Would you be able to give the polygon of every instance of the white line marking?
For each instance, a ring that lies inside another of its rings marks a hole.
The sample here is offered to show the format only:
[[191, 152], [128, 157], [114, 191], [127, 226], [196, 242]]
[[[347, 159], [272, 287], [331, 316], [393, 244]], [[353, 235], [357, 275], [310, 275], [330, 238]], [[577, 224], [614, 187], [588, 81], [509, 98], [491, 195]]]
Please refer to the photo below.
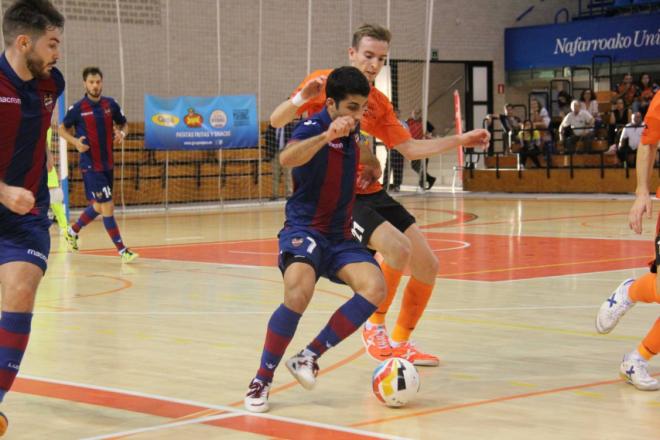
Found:
[[193, 424], [204, 423], [210, 421], [218, 420], [236, 417], [243, 415], [238, 413], [228, 413], [219, 415], [196, 418], [183, 421], [176, 422], [135, 429], [96, 436], [83, 438], [82, 440], [101, 440], [112, 439], [119, 436], [128, 436], [142, 433], [168, 429]]
[[126, 390], [118, 388], [99, 386], [67, 381], [53, 379], [37, 376], [19, 374], [19, 377], [27, 379], [96, 390], [117, 393], [132, 396], [142, 397], [167, 402], [195, 406], [222, 411], [230, 412], [237, 416], [244, 415], [274, 420], [284, 421], [285, 422], [357, 434], [389, 440], [401, 440], [407, 438], [388, 435], [336, 425], [322, 423], [266, 414], [253, 413], [245, 410], [228, 406], [211, 404], [183, 399], [172, 398], [159, 395]]

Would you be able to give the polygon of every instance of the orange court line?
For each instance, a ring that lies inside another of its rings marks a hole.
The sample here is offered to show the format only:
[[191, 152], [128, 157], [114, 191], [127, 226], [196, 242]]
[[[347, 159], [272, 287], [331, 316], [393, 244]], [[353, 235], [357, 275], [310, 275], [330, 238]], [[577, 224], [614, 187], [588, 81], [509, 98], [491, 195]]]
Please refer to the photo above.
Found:
[[[568, 220], [584, 218], [603, 217], [624, 215], [628, 215], [628, 212], [611, 212], [613, 213], [599, 214], [589, 214], [572, 216], [554, 217], [549, 217], [525, 219], [521, 219], [519, 222], [523, 223], [545, 221]], [[478, 223], [474, 222], [462, 224], [463, 227], [474, 226], [479, 226], [517, 223], [519, 221], [505, 220], [501, 220], [499, 221], [494, 221]], [[420, 228], [425, 229], [429, 228], [442, 227], [445, 222], [424, 225], [420, 225]]]
[[[368, 420], [348, 425], [354, 427], [359, 427], [368, 425], [379, 424], [400, 420], [441, 413], [462, 409], [527, 398], [561, 393], [562, 392], [615, 384], [625, 382], [621, 379], [609, 380], [570, 386], [532, 392], [499, 397], [471, 402], [446, 406], [419, 411], [397, 416]], [[651, 375], [655, 377], [660, 376], [660, 373]]]
[[[65, 299], [75, 299], [91, 297], [100, 296], [118, 292], [132, 287], [133, 283], [129, 280], [123, 278], [106, 275], [98, 274], [91, 274], [87, 276], [113, 279], [123, 283], [123, 285], [117, 288], [109, 289], [94, 293], [84, 294], [77, 294], [72, 297]], [[47, 304], [63, 300], [60, 298], [55, 298], [37, 302], [34, 306], [48, 306]]]
[[[17, 377], [13, 387], [13, 391], [39, 396], [64, 400], [141, 413], [168, 418], [175, 418], [202, 411], [212, 409], [199, 405], [168, 400], [144, 395], [131, 394], [70, 384], [55, 383], [42, 380]], [[261, 417], [241, 413], [235, 417], [205, 422], [206, 424], [233, 430], [267, 436], [274, 436], [285, 439], [314, 438], [331, 438], [338, 440], [358, 440], [375, 438], [368, 435], [343, 431], [326, 427], [284, 420]], [[222, 413], [227, 411], [218, 411]]]
[[602, 263], [622, 261], [641, 259], [649, 259], [649, 255], [644, 255], [642, 256], [626, 257], [610, 259], [592, 260], [574, 261], [563, 263], [548, 264], [527, 266], [515, 266], [504, 268], [484, 270], [468, 272], [448, 273], [441, 273], [439, 277], [454, 276], [458, 276], [480, 274], [512, 271], [519, 270], [540, 269], [553, 267], [572, 266], [597, 263]]
[[[365, 351], [363, 347], [353, 354], [334, 364], [328, 367], [322, 368], [317, 376], [323, 376], [349, 363], [363, 355]], [[194, 413], [178, 418], [174, 421], [184, 420], [190, 418], [194, 418], [219, 414], [224, 413], [222, 411], [211, 409], [209, 410], [205, 410], [198, 413]], [[290, 382], [271, 389], [270, 394], [271, 395], [284, 391], [298, 385], [298, 382], [294, 380]], [[243, 400], [239, 400], [228, 404], [228, 406], [236, 407], [244, 404]]]

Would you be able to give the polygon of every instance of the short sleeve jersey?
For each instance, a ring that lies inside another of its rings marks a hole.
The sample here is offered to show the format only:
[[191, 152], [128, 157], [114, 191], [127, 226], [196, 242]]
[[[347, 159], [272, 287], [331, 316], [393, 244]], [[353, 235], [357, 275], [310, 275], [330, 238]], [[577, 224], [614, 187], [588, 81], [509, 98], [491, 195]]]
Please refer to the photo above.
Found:
[[641, 144], [648, 145], [656, 145], [660, 140], [660, 92], [657, 92], [649, 105], [649, 108], [644, 119], [644, 123], [645, 127], [642, 133]]
[[97, 103], [86, 96], [69, 108], [64, 118], [63, 123], [66, 128], [75, 127], [75, 137], [86, 136], [85, 141], [90, 148], [86, 151], [80, 154], [80, 168], [98, 171], [107, 171], [112, 170], [114, 165], [113, 156], [113, 123], [120, 125], [126, 124], [126, 119], [118, 103], [112, 98], [102, 96]]
[[[59, 69], [53, 68], [49, 78], [24, 81], [15, 73], [4, 53], [0, 57], [0, 178], [6, 185], [22, 187], [31, 191], [35, 198], [35, 206], [29, 214], [36, 215], [46, 215], [49, 204], [49, 192], [47, 186], [46, 155], [46, 136], [51, 120], [56, 101], [63, 91], [66, 83]], [[0, 215], [8, 213], [8, 209], [0, 204]]]
[[[389, 100], [384, 94], [374, 87], [372, 87], [368, 98], [367, 109], [361, 121], [361, 130], [383, 141], [389, 149], [410, 139], [411, 135], [401, 124], [398, 119]], [[308, 116], [313, 115], [325, 107], [326, 95], [324, 89], [319, 95], [308, 101], [298, 109], [297, 114], [301, 115], [306, 112]], [[333, 71], [331, 70], [318, 70], [312, 73], [306, 78], [300, 84], [292, 94], [292, 97], [311, 80], [323, 75], [327, 76]], [[382, 190], [382, 184], [375, 182], [364, 189], [358, 189], [358, 194], [369, 194]]]
[[[359, 161], [359, 127], [348, 136], [336, 139], [323, 146], [306, 164], [293, 168], [292, 172], [294, 191], [286, 205], [286, 214], [285, 227], [306, 227], [315, 229], [331, 240], [351, 240], [352, 213], [355, 196], [356, 175]], [[311, 138], [321, 134], [327, 130], [332, 121], [326, 108], [311, 117], [300, 122], [293, 131], [289, 144]]]

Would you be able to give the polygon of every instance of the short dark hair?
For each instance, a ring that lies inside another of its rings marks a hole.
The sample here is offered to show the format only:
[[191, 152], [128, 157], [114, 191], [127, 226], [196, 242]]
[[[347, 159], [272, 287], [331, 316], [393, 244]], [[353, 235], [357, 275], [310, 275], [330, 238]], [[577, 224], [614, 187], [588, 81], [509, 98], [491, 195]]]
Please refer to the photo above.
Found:
[[33, 36], [37, 38], [42, 36], [50, 28], [63, 28], [65, 19], [62, 15], [49, 0], [18, 0], [5, 11], [3, 18], [2, 28], [5, 46], [11, 46], [18, 35], [24, 34]]
[[368, 97], [371, 89], [369, 82], [362, 72], [357, 68], [349, 66], [345, 66], [333, 70], [328, 77], [326, 84], [326, 96], [333, 99], [338, 105], [340, 101], [344, 100], [349, 95], [358, 95]]
[[94, 66], [90, 66], [83, 69], [82, 76], [84, 81], [86, 80], [88, 76], [93, 75], [98, 75], [102, 78], [103, 78], [103, 74], [100, 68]]
[[363, 24], [354, 32], [352, 42], [352, 47], [358, 50], [362, 38], [366, 37], [370, 37], [378, 41], [383, 41], [389, 44], [391, 41], [391, 32], [386, 28], [382, 26], [373, 24]]

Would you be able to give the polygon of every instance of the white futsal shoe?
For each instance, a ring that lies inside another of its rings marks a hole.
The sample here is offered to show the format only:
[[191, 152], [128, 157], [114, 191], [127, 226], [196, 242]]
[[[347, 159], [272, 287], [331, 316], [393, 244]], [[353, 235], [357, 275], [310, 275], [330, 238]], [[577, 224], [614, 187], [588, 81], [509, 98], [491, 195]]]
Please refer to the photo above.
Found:
[[632, 279], [625, 279], [617, 288], [605, 302], [601, 306], [596, 318], [596, 328], [599, 333], [604, 334], [608, 333], [613, 330], [623, 315], [631, 308], [635, 305], [635, 302], [631, 301], [628, 295], [629, 286], [636, 280]]
[[640, 356], [635, 354], [626, 354], [620, 366], [620, 376], [628, 383], [632, 385], [636, 388], [643, 391], [655, 391], [660, 389], [660, 383], [656, 379], [649, 375], [647, 370], [648, 366], [648, 362]]
[[286, 361], [286, 367], [293, 376], [305, 389], [310, 390], [314, 388], [319, 367], [315, 356], [304, 355], [302, 351]]
[[270, 385], [256, 378], [254, 378], [251, 382], [248, 390], [244, 399], [244, 406], [248, 411], [260, 413], [265, 412], [269, 410], [269, 405], [268, 401], [269, 395]]

